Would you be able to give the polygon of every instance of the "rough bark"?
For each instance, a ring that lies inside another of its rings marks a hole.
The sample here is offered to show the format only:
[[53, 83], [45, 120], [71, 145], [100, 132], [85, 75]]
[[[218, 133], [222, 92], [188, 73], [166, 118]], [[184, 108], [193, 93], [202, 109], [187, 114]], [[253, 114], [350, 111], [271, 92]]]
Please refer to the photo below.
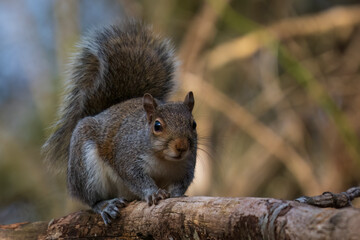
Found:
[[360, 209], [350, 207], [342, 209], [323, 209], [294, 201], [260, 198], [231, 198], [209, 197], [184, 197], [163, 200], [156, 206], [149, 207], [143, 202], [133, 202], [121, 210], [121, 216], [109, 226], [105, 226], [100, 216], [90, 211], [80, 211], [49, 222], [24, 223], [0, 226], [0, 239], [55, 239], [80, 238], [121, 239], [355, 239], [360, 238]]

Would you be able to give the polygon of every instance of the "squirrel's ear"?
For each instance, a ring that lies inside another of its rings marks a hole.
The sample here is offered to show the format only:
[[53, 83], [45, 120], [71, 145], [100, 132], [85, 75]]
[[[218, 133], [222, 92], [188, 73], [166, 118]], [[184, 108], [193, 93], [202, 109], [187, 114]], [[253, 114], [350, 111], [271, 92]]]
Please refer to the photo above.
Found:
[[143, 106], [147, 114], [147, 118], [149, 123], [152, 121], [152, 117], [156, 109], [157, 105], [157, 104], [151, 94], [147, 93], [145, 93], [143, 97]]
[[194, 105], [194, 96], [192, 92], [190, 91], [186, 96], [184, 102], [185, 105], [187, 105], [190, 111], [191, 112], [192, 112]]

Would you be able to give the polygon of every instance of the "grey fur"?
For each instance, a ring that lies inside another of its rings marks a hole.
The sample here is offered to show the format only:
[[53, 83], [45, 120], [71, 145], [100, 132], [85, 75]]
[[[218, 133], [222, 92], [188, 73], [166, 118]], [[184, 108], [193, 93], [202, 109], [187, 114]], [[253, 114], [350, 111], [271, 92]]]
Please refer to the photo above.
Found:
[[[93, 117], [88, 117], [81, 120], [75, 129], [71, 140], [70, 151], [70, 158], [68, 166], [68, 185], [71, 194], [81, 199], [91, 206], [98, 201], [115, 197], [122, 197], [128, 200], [141, 199], [145, 200], [147, 194], [161, 188], [173, 190], [172, 195], [182, 196], [193, 179], [196, 155], [197, 143], [196, 131], [192, 130], [190, 122], [191, 114], [183, 103], [165, 103], [158, 106], [157, 115], [167, 120], [167, 131], [171, 132], [168, 139], [160, 140], [151, 134], [152, 125], [147, 122], [146, 114], [143, 108], [141, 98], [136, 98], [116, 105]], [[159, 162], [154, 155], [157, 150], [166, 148], [169, 141], [178, 136], [185, 136], [190, 143], [190, 151], [184, 160], [177, 162], [165, 161]], [[116, 190], [109, 188], [105, 195], [101, 193], [105, 188], [100, 184], [96, 185], [92, 182], [101, 182], [107, 186], [116, 186]], [[102, 172], [101, 179], [94, 180], [96, 176], [93, 171]], [[89, 170], [88, 165], [96, 166], [96, 170]], [[98, 159], [99, 163], [93, 164], [94, 159]], [[93, 151], [89, 156], [89, 151]], [[117, 175], [121, 178], [113, 177]], [[109, 145], [111, 148], [108, 152]]]
[[[114, 206], [108, 206], [110, 200], [118, 198], [128, 201], [137, 200], [156, 201], [158, 191], [166, 190], [171, 198], [183, 195], [194, 178], [194, 170], [196, 162], [197, 134], [191, 125], [192, 116], [187, 105], [181, 102], [173, 103], [163, 103], [159, 102], [154, 114], [154, 119], [149, 124], [143, 105], [142, 98], [135, 98], [115, 105], [95, 116], [82, 119], [77, 125], [71, 138], [70, 151], [70, 157], [68, 165], [68, 187], [70, 194], [91, 206], [103, 216], [105, 223], [111, 222], [111, 218], [107, 217], [111, 213], [105, 214], [107, 208], [100, 211], [98, 205], [107, 205], [111, 210]], [[169, 148], [170, 142], [179, 138], [185, 138], [188, 142], [188, 151], [180, 161], [169, 161], [156, 155], [156, 153]], [[153, 122], [160, 118], [165, 122], [167, 134], [159, 138], [152, 133]]]
[[87, 116], [93, 116], [115, 104], [131, 98], [142, 97], [145, 93], [149, 93], [157, 99], [166, 100], [175, 87], [174, 74], [177, 65], [177, 61], [172, 47], [168, 40], [161, 38], [153, 33], [150, 27], [134, 21], [130, 21], [121, 24], [94, 31], [79, 44], [79, 53], [73, 58], [64, 98], [59, 119], [53, 127], [54, 131], [41, 149], [47, 163], [58, 168], [66, 163], [69, 155], [69, 147], [71, 135], [78, 121]]
[[197, 135], [192, 114], [194, 100], [192, 92], [187, 95], [184, 102], [165, 102], [175, 85], [174, 76], [176, 61], [172, 49], [167, 40], [163, 40], [152, 33], [151, 29], [136, 22], [128, 22], [120, 26], [112, 26], [96, 32], [83, 40], [79, 54], [75, 57], [59, 121], [55, 125], [55, 131], [43, 146], [43, 150], [46, 160], [53, 165], [67, 161], [67, 183], [70, 194], [87, 204], [100, 214], [107, 225], [119, 214], [119, 208], [124, 206], [126, 201], [146, 200], [150, 206], [165, 198], [183, 196], [193, 179], [196, 161]]

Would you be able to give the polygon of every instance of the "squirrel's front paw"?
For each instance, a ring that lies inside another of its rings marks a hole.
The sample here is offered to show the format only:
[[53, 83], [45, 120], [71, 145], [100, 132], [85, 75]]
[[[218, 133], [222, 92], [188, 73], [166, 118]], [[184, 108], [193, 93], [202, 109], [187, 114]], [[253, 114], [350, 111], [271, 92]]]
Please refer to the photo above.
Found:
[[152, 204], [157, 205], [159, 201], [160, 200], [165, 199], [170, 197], [170, 195], [166, 190], [162, 189], [158, 189], [157, 191], [150, 194], [146, 196], [146, 200], [149, 206], [154, 205]]
[[93, 206], [93, 210], [101, 215], [101, 216], [104, 221], [105, 225], [107, 225], [111, 223], [112, 219], [116, 219], [119, 214], [119, 208], [125, 207], [126, 205], [126, 203], [124, 199], [120, 198], [115, 198], [113, 199], [101, 201], [96, 204]]

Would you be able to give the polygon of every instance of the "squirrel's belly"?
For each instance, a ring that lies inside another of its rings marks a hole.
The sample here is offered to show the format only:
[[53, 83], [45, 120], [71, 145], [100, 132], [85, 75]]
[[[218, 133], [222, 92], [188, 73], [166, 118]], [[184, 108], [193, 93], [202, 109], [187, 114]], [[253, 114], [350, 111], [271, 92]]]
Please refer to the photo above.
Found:
[[140, 199], [140, 197], [133, 194], [125, 184], [124, 182], [119, 176], [110, 166], [106, 165], [107, 183], [108, 187], [107, 188], [109, 192], [109, 196], [123, 198], [129, 201]]
[[132, 193], [126, 186], [120, 178], [118, 181], [114, 183], [116, 188], [117, 188], [116, 195], [118, 197], [124, 198], [125, 199], [129, 201], [136, 200], [140, 200], [141, 198]]
[[160, 160], [155, 157], [142, 156], [144, 160], [146, 160], [145, 172], [155, 181], [156, 185], [160, 188], [167, 189], [171, 184], [180, 180], [184, 178], [186, 167], [185, 169], [186, 162], [170, 162], [166, 160]]
[[99, 156], [99, 152], [96, 144], [91, 141], [86, 141], [83, 147], [83, 156], [84, 164], [86, 168], [87, 172], [87, 188], [90, 189], [98, 194], [104, 199], [114, 198], [117, 197], [121, 197], [129, 201], [134, 200], [139, 198], [131, 192], [126, 186], [123, 181], [111, 166], [106, 162]]

